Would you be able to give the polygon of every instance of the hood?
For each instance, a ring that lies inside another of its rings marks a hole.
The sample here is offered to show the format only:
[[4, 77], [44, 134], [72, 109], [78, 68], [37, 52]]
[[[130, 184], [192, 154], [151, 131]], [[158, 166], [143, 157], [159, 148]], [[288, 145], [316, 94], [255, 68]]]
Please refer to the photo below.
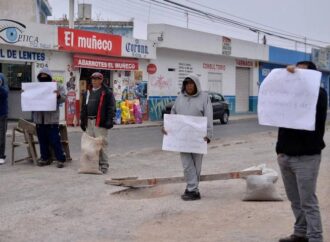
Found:
[[46, 67], [45, 67], [41, 69], [37, 77], [40, 82], [40, 80], [39, 79], [41, 74], [47, 74], [49, 76], [49, 80], [47, 81], [52, 81], [52, 74], [50, 70]]
[[190, 79], [193, 80], [197, 88], [197, 91], [195, 95], [196, 95], [200, 94], [198, 93], [201, 92], [201, 87], [200, 83], [199, 78], [196, 74], [192, 73], [191, 73], [185, 77], [183, 83], [182, 82], [182, 87], [181, 92], [184, 93], [185, 93], [185, 89], [186, 79]]

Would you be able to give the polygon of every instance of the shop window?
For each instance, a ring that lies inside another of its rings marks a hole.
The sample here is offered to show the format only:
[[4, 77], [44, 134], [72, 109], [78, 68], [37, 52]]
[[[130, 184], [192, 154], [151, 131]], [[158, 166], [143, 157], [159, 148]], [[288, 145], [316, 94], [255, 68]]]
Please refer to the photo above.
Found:
[[21, 83], [24, 82], [31, 82], [31, 63], [19, 64], [2, 63], [1, 66], [2, 73], [7, 77], [8, 83], [10, 90], [21, 90]]

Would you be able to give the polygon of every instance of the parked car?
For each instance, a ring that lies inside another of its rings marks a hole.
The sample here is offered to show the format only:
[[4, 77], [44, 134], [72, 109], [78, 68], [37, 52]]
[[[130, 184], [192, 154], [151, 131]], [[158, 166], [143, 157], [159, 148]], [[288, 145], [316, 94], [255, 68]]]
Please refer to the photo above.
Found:
[[[213, 119], [215, 120], [219, 119], [222, 125], [223, 124], [227, 124], [229, 120], [230, 111], [229, 110], [229, 105], [224, 98], [220, 93], [212, 92], [208, 92], [208, 94], [212, 103], [213, 109]], [[174, 104], [174, 102], [169, 102], [165, 107], [165, 108], [162, 112], [162, 119], [164, 115], [165, 114], [170, 114], [171, 112], [172, 107]]]

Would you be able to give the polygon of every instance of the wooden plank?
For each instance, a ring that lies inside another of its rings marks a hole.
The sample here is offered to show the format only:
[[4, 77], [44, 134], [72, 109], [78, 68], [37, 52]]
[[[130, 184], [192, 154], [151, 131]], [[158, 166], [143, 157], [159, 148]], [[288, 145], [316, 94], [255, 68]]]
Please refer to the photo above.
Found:
[[[142, 187], [153, 186], [157, 185], [166, 184], [181, 183], [185, 182], [185, 178], [183, 177], [175, 177], [159, 178], [155, 178], [137, 179], [134, 177], [130, 178], [120, 178], [108, 179], [104, 182], [107, 184], [119, 186], [132, 187]], [[261, 175], [263, 171], [259, 170], [250, 170], [248, 171], [243, 171], [223, 173], [216, 174], [202, 175], [200, 177], [200, 181], [208, 181], [221, 180], [234, 179], [243, 178], [250, 175]]]

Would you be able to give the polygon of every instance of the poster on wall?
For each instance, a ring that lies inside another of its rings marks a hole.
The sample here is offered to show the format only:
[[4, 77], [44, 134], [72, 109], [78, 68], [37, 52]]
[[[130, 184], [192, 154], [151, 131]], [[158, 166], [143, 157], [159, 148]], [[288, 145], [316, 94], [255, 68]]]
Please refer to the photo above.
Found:
[[182, 85], [184, 79], [188, 74], [193, 73], [193, 68], [191, 64], [189, 63], [184, 63], [180, 62], [179, 64], [178, 62], [178, 90], [181, 91]]
[[65, 77], [65, 72], [63, 71], [51, 71], [53, 76], [53, 80], [54, 80], [58, 83], [62, 85], [64, 85]]
[[66, 103], [66, 121], [67, 125], [75, 126], [77, 124], [76, 113], [76, 94], [74, 90], [71, 90], [67, 92]]

